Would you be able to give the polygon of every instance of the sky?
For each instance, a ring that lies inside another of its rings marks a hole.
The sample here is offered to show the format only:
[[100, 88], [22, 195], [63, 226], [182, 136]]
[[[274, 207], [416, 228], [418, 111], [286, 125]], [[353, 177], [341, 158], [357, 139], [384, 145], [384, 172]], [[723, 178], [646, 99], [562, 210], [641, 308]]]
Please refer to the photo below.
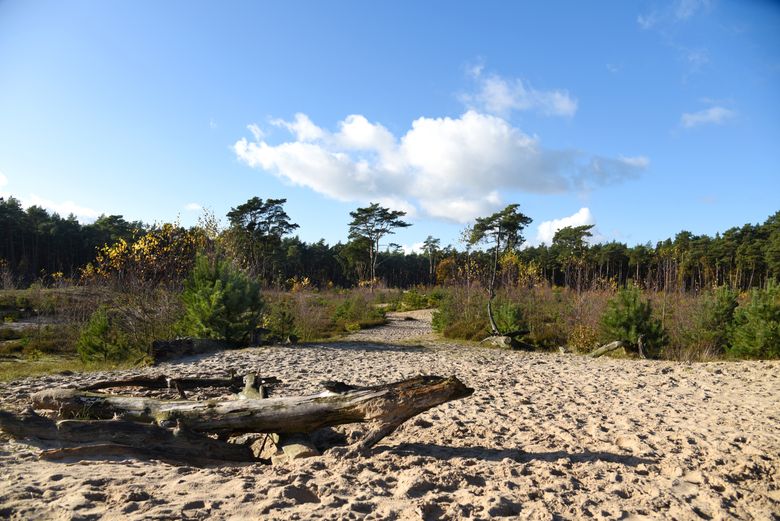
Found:
[[176, 220], [191, 226], [206, 208], [218, 217], [252, 197], [288, 199], [285, 207], [302, 240], [346, 241], [351, 210], [374, 202], [405, 212], [412, 225], [387, 240], [412, 248], [431, 235], [457, 247], [463, 227], [514, 202], [533, 220], [524, 233], [528, 244], [549, 243], [557, 228], [593, 223], [596, 240], [637, 244], [662, 240], [682, 230], [711, 235], [745, 223], [762, 222], [780, 206], [780, 2], [751, 0], [467, 2], [339, 2], [51, 1], [0, 0], [0, 194], [89, 222], [104, 213], [150, 223]]

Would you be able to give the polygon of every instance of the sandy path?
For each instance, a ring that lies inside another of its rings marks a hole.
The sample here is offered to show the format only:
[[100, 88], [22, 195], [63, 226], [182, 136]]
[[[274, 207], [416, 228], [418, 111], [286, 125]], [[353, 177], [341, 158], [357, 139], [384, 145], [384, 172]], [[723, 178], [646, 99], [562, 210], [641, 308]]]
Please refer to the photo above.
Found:
[[[133, 373], [206, 374], [234, 369], [276, 375], [286, 382], [278, 395], [317, 391], [320, 379], [337, 379], [361, 385], [391, 381], [423, 373], [457, 376], [477, 391], [471, 398], [441, 406], [412, 420], [380, 444], [369, 458], [342, 459], [338, 447], [323, 456], [275, 467], [249, 465], [197, 468], [137, 459], [53, 463], [37, 461], [37, 448], [0, 437], [0, 518], [33, 519], [486, 519], [504, 516], [531, 519], [780, 519], [780, 362], [750, 362], [698, 364], [582, 358], [569, 355], [510, 352], [432, 343], [428, 313], [414, 312], [415, 321], [396, 316], [387, 327], [358, 333], [343, 342], [314, 346], [276, 347], [224, 352], [195, 361], [167, 364]], [[18, 408], [29, 393], [46, 386], [102, 379], [105, 373], [22, 380], [6, 385], [0, 392], [3, 407]], [[392, 344], [373, 344], [383, 338]]]

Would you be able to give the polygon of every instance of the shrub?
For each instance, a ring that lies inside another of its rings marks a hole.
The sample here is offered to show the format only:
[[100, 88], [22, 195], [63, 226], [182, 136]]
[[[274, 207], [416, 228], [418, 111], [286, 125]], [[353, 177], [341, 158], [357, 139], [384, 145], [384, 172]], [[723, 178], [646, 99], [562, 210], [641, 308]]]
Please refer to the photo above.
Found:
[[520, 289], [511, 297], [521, 308], [529, 333], [526, 337], [527, 342], [541, 348], [554, 348], [565, 344], [567, 340], [569, 327], [565, 318], [572, 313], [571, 291], [559, 288], [538, 287], [529, 289]]
[[353, 331], [357, 329], [379, 325], [385, 323], [385, 312], [369, 303], [365, 296], [361, 293], [356, 293], [341, 302], [336, 308], [334, 312], [334, 321], [336, 325], [349, 331]]
[[296, 318], [293, 309], [292, 302], [286, 298], [271, 303], [267, 306], [268, 311], [264, 318], [263, 325], [270, 330], [272, 335], [281, 339], [285, 339], [296, 334]]
[[483, 293], [466, 296], [462, 290], [453, 289], [451, 293], [445, 296], [441, 301], [438, 308], [433, 314], [432, 327], [444, 337], [471, 340], [481, 340], [488, 336], [490, 330], [486, 312], [486, 300]]
[[643, 345], [648, 355], [657, 356], [662, 348], [668, 343], [668, 338], [660, 322], [652, 316], [652, 308], [649, 301], [642, 299], [640, 291], [636, 288], [630, 288], [619, 291], [615, 297], [608, 302], [606, 310], [602, 318], [602, 324], [606, 335], [612, 340], [622, 340], [636, 346], [641, 335], [643, 339]]
[[438, 307], [440, 303], [444, 300], [447, 294], [443, 289], [439, 288], [435, 288], [428, 294], [428, 307]]
[[327, 303], [322, 297], [308, 293], [300, 293], [293, 296], [292, 307], [294, 315], [295, 328], [295, 332], [301, 341], [311, 341], [329, 336], [331, 325]]
[[186, 284], [182, 297], [184, 305], [184, 316], [180, 323], [180, 328], [183, 333], [203, 338], [223, 339], [232, 342], [247, 341], [260, 322], [263, 304], [258, 283], [251, 280], [227, 261], [219, 258], [211, 259], [199, 254], [191, 275]]
[[494, 319], [498, 328], [501, 333], [508, 333], [520, 330], [523, 330], [527, 328], [523, 315], [522, 310], [520, 306], [511, 302], [505, 301], [501, 301], [496, 304], [493, 311]]
[[723, 354], [728, 347], [734, 320], [734, 316], [738, 303], [736, 292], [724, 286], [703, 297], [694, 316], [694, 322], [689, 331], [687, 341], [688, 350], [702, 352], [708, 352], [712, 354]]
[[589, 352], [599, 345], [599, 332], [595, 329], [586, 325], [575, 325], [572, 329], [568, 336], [567, 344], [571, 348], [578, 352], [585, 353]]
[[404, 310], [415, 310], [427, 308], [429, 304], [428, 301], [428, 297], [424, 294], [419, 293], [416, 289], [411, 289], [404, 292], [402, 300], [402, 306]]
[[117, 361], [124, 360], [137, 353], [131, 352], [125, 335], [115, 327], [113, 327], [108, 311], [105, 307], [101, 306], [93, 313], [81, 332], [76, 345], [78, 354], [84, 362], [108, 361]]
[[771, 282], [766, 289], [753, 289], [750, 294], [750, 300], [737, 309], [735, 315], [735, 325], [732, 336], [732, 344], [728, 351], [731, 356], [751, 358], [775, 358], [780, 357], [780, 286]]

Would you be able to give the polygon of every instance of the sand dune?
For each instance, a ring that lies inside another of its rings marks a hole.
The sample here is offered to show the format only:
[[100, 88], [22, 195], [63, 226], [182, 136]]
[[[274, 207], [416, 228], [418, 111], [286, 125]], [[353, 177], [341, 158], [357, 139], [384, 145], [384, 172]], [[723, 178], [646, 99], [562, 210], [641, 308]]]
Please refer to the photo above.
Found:
[[[376, 447], [369, 458], [345, 458], [339, 446], [321, 456], [272, 467], [257, 464], [229, 465], [200, 468], [132, 458], [54, 462], [38, 461], [38, 446], [0, 437], [0, 519], [487, 519], [501, 517], [532, 519], [779, 519], [780, 500], [780, 362], [752, 362], [693, 364], [584, 358], [570, 355], [512, 352], [458, 346], [432, 340], [427, 312], [416, 312], [414, 321], [397, 314], [389, 326], [356, 334], [343, 342], [319, 345], [246, 349], [124, 373], [198, 375], [254, 371], [279, 377], [286, 383], [275, 391], [279, 395], [315, 392], [321, 379], [336, 379], [359, 385], [393, 381], [419, 374], [456, 375], [476, 391], [472, 397], [443, 405], [413, 419]], [[30, 392], [51, 386], [98, 381], [107, 375], [98, 373], [22, 380], [5, 385], [0, 393], [4, 409], [20, 409]], [[360, 426], [340, 429], [350, 438]]]

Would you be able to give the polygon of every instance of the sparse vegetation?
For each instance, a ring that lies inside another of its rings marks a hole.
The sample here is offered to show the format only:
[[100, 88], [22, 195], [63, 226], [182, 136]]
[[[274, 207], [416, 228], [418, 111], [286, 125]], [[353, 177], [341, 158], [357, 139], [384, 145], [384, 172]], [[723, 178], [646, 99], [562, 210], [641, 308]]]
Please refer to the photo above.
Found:
[[[288, 235], [297, 229], [283, 208], [285, 200], [251, 198], [228, 213], [229, 227], [221, 230], [215, 216], [206, 213], [197, 227], [187, 229], [174, 222], [152, 226], [125, 221], [121, 216], [102, 216], [89, 226], [35, 209], [22, 210], [17, 199], [0, 199], [0, 224], [12, 232], [0, 246], [0, 281], [6, 289], [0, 291], [0, 373], [24, 374], [23, 366], [36, 371], [57, 356], [71, 364], [101, 365], [143, 361], [153, 340], [187, 335], [247, 343], [261, 324], [271, 331], [271, 340], [317, 341], [385, 323], [385, 313], [434, 307], [433, 327], [445, 337], [479, 341], [493, 332], [524, 331], [523, 341], [542, 350], [566, 346], [580, 353], [617, 338], [636, 345], [641, 335], [644, 349], [656, 357], [680, 360], [780, 357], [776, 242], [779, 213], [760, 224], [731, 229], [715, 239], [682, 232], [672, 240], [630, 248], [617, 243], [588, 245], [589, 226], [560, 229], [551, 245], [520, 249], [523, 228], [531, 221], [512, 205], [463, 231], [464, 251], [440, 246], [440, 240], [428, 235], [422, 253], [404, 254], [396, 244], [381, 252], [377, 240], [406, 225], [402, 213], [375, 205], [353, 211], [347, 244], [306, 243]], [[48, 221], [61, 237], [51, 243], [28, 224]], [[30, 243], [42, 246], [34, 267], [23, 253]], [[471, 248], [487, 239], [488, 250]], [[491, 300], [495, 328], [486, 310]]]
[[230, 262], [219, 257], [211, 258], [204, 255], [198, 255], [192, 274], [186, 283], [182, 296], [184, 307], [184, 315], [180, 323], [180, 331], [186, 334], [202, 338], [210, 338], [235, 342], [247, 342], [261, 321], [263, 306], [259, 284], [232, 266]]
[[602, 321], [605, 334], [608, 340], [621, 340], [627, 342], [636, 347], [641, 343], [646, 353], [652, 356], [658, 356], [663, 348], [668, 344], [668, 338], [660, 321], [653, 317], [651, 302], [642, 297], [641, 292], [636, 288], [628, 288], [619, 291], [608, 303]]

